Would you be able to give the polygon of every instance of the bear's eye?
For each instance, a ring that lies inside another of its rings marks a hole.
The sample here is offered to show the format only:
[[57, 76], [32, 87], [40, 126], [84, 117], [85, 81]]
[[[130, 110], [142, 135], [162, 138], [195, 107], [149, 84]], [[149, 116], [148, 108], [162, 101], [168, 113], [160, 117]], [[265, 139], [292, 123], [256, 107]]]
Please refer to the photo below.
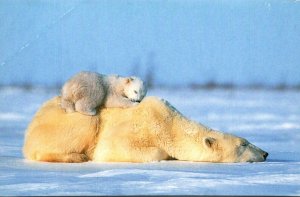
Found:
[[134, 92], [136, 95], [138, 93], [135, 89]]
[[247, 146], [247, 143], [245, 142], [240, 145], [242, 146]]

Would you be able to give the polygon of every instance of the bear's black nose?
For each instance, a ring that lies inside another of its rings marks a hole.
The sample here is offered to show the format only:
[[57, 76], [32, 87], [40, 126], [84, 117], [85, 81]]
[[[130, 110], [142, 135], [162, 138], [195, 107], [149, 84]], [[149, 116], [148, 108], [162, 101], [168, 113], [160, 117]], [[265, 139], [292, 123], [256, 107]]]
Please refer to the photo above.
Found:
[[268, 155], [268, 153], [266, 151], [263, 155], [264, 159], [266, 159]]

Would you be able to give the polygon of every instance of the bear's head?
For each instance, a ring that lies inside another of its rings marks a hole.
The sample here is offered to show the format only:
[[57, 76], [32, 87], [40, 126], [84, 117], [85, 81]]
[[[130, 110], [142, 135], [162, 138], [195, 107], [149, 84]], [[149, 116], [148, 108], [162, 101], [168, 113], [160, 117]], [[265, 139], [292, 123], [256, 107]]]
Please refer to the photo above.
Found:
[[145, 96], [147, 92], [147, 89], [145, 85], [141, 79], [137, 77], [128, 77], [124, 79], [124, 83], [125, 83], [123, 92], [124, 96], [131, 100], [131, 101], [136, 102], [141, 102], [141, 101]]
[[268, 153], [264, 151], [247, 141], [248, 140], [229, 134], [219, 133], [216, 135], [208, 136], [203, 139], [203, 145], [206, 150], [204, 155], [201, 156], [207, 157], [207, 161], [220, 162], [261, 162], [266, 160]]

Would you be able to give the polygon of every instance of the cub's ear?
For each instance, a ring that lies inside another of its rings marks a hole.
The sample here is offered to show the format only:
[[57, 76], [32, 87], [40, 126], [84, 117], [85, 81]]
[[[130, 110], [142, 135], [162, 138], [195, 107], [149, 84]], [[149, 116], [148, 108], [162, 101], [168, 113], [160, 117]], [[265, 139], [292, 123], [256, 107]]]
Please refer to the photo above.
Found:
[[130, 78], [126, 78], [125, 80], [125, 84], [129, 84], [131, 82]]
[[211, 137], [207, 137], [203, 139], [204, 145], [209, 148], [213, 148], [216, 143], [216, 139]]
[[126, 78], [125, 79], [125, 84], [128, 84], [135, 79], [131, 78], [133, 77], [128, 77]]

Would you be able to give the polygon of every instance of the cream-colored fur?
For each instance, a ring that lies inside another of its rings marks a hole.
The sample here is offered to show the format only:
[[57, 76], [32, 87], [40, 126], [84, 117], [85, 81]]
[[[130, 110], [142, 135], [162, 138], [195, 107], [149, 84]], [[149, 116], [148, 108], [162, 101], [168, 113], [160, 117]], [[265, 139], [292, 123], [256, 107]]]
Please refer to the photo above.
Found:
[[146, 97], [138, 106], [123, 109], [119, 108], [104, 108], [95, 116], [85, 116], [78, 113], [67, 114], [59, 107], [60, 97], [55, 97], [44, 104], [33, 119], [27, 130], [23, 151], [25, 158], [33, 160], [59, 162], [82, 162], [88, 160], [98, 161], [141, 162], [159, 161], [172, 158], [180, 160], [211, 162], [249, 162], [264, 161], [267, 156], [267, 153], [242, 138], [210, 129], [196, 122], [187, 119], [168, 103], [155, 97]]
[[131, 107], [137, 105], [144, 97], [147, 91], [146, 87], [141, 79], [137, 77], [123, 77], [116, 75], [105, 75], [94, 72], [89, 72], [83, 71], [75, 75], [64, 84], [61, 91], [61, 106], [65, 111], [69, 113], [77, 111], [78, 112], [87, 115], [96, 115], [98, 107]]

